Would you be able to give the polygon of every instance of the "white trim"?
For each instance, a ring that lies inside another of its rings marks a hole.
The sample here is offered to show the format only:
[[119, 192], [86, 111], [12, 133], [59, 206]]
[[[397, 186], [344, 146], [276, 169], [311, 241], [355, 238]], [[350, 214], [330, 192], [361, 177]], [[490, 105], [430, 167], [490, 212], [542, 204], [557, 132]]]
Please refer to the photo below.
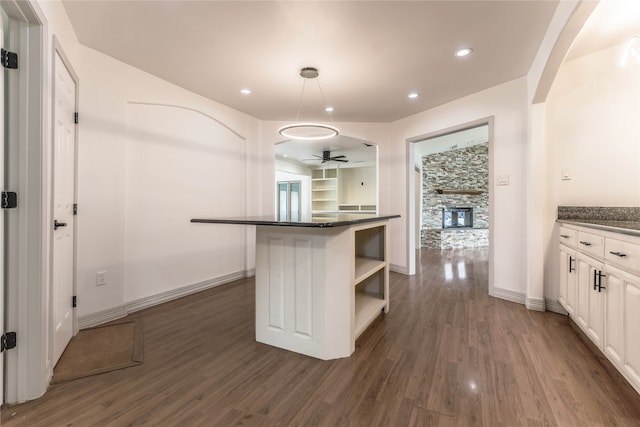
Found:
[[407, 167], [406, 186], [406, 206], [407, 210], [406, 237], [407, 274], [411, 275], [416, 274], [416, 266], [414, 254], [416, 249], [415, 234], [421, 230], [415, 230], [415, 196], [414, 172], [415, 164], [414, 160], [415, 154], [415, 148], [414, 144], [424, 140], [446, 135], [485, 125], [488, 125], [488, 139], [489, 151], [488, 155], [489, 193], [489, 283], [489, 295], [492, 295], [494, 279], [494, 233], [495, 227], [493, 179], [494, 173], [494, 116], [489, 116], [447, 128], [427, 133], [406, 139], [406, 163]]
[[202, 115], [213, 121], [217, 123], [241, 139], [242, 139], [244, 143], [248, 139], [221, 121], [210, 115], [198, 109], [179, 105], [163, 103], [150, 102], [132, 101], [130, 100], [126, 103], [134, 105], [141, 105], [161, 107], [167, 107], [181, 109], [194, 112], [198, 114]]
[[115, 320], [125, 317], [128, 313], [125, 305], [121, 305], [84, 316], [78, 317], [78, 329], [84, 329], [96, 326]]
[[124, 317], [131, 313], [155, 306], [160, 304], [192, 294], [248, 277], [255, 275], [255, 269], [243, 270], [192, 284], [128, 302], [128, 303], [105, 310], [79, 317], [78, 324], [80, 329], [84, 329], [95, 326]]
[[48, 184], [50, 179], [49, 121], [50, 113], [50, 78], [48, 33], [46, 20], [37, 2], [15, 1], [1, 4], [10, 17], [9, 28], [11, 35], [8, 48], [20, 54], [20, 67], [9, 74], [10, 85], [6, 90], [12, 101], [9, 106], [12, 121], [6, 124], [10, 131], [8, 163], [12, 166], [5, 171], [8, 186], [19, 193], [19, 208], [7, 216], [7, 245], [5, 273], [7, 277], [6, 328], [17, 331], [18, 337], [18, 347], [5, 355], [5, 403], [17, 403], [40, 397], [46, 390], [52, 370], [48, 349], [49, 308], [48, 303], [49, 275], [49, 236], [46, 232], [50, 224]]
[[493, 297], [505, 300], [512, 302], [521, 304], [525, 304], [526, 297], [524, 293], [512, 291], [500, 288], [492, 287], [489, 291], [489, 295]]
[[154, 295], [138, 299], [127, 303], [126, 308], [129, 313], [141, 310], [169, 301], [201, 291], [247, 277], [245, 270], [233, 273], [204, 281], [199, 282], [179, 288], [167, 291]]
[[530, 310], [539, 311], [546, 311], [545, 306], [545, 299], [543, 298], [528, 298], [527, 296], [525, 303], [526, 308]]
[[406, 266], [402, 266], [395, 264], [390, 263], [389, 265], [389, 269], [390, 271], [406, 275], [409, 275], [408, 269]]
[[250, 277], [254, 277], [256, 274], [256, 269], [254, 268], [249, 269], [245, 270], [245, 276], [246, 278]]
[[552, 312], [564, 315], [568, 314], [566, 310], [563, 307], [557, 300], [545, 299], [545, 306], [546, 310]]

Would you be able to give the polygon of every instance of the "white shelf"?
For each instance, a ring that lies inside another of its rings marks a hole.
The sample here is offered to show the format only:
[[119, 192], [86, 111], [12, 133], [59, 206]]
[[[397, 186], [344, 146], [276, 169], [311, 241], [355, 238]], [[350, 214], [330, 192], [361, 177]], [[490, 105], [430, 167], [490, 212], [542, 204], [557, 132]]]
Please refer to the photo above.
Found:
[[354, 214], [374, 214], [377, 212], [374, 210], [347, 210], [339, 209], [339, 213]]
[[386, 301], [364, 292], [356, 292], [355, 295], [355, 333], [354, 331], [355, 338], [359, 337], [372, 321], [380, 315], [382, 310], [386, 306]]
[[367, 278], [378, 271], [384, 268], [386, 264], [384, 260], [380, 260], [371, 258], [361, 257], [355, 257], [355, 277], [354, 286], [360, 283]]

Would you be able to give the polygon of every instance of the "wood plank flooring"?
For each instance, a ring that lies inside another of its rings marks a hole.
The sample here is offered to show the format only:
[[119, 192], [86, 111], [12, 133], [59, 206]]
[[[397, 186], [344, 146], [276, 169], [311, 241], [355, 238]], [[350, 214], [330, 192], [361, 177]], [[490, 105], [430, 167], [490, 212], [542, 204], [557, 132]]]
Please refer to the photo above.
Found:
[[486, 249], [441, 251], [423, 250], [419, 256], [420, 273], [413, 277], [391, 273], [391, 312], [379, 318], [358, 340], [355, 354], [349, 358], [325, 362], [254, 342], [254, 280], [241, 280], [130, 315], [144, 323], [145, 359], [142, 365], [53, 386], [39, 400], [1, 408], [2, 426], [236, 426], [640, 426], [640, 396], [617, 375], [606, 368], [570, 326], [567, 316], [529, 311], [520, 305], [487, 296], [487, 253]]

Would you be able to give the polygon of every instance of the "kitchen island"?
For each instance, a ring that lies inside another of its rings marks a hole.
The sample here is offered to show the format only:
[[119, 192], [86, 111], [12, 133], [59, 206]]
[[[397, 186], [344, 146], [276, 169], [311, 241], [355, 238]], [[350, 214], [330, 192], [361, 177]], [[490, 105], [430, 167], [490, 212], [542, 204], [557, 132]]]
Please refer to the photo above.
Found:
[[272, 218], [258, 217], [210, 219], [191, 219], [192, 223], [256, 225], [256, 341], [325, 360], [347, 357], [354, 352], [356, 339], [382, 312], [389, 312], [389, 220], [400, 215], [337, 214], [332, 217], [312, 218], [299, 221], [278, 221]]

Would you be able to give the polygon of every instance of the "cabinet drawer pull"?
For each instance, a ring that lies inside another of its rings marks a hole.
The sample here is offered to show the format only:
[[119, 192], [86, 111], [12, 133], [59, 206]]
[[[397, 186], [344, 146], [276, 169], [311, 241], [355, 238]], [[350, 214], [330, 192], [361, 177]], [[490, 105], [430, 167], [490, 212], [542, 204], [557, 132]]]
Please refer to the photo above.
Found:
[[591, 243], [586, 241], [580, 241], [579, 243], [586, 246], [591, 246]]
[[573, 267], [573, 262], [576, 260], [571, 256], [569, 256], [569, 273], [575, 271], [575, 267]]
[[619, 257], [624, 257], [628, 256], [626, 254], [615, 251], [610, 251], [609, 253], [613, 255], [615, 255]]
[[571, 236], [562, 234], [559, 236], [565, 239], [571, 238], [569, 237]]

